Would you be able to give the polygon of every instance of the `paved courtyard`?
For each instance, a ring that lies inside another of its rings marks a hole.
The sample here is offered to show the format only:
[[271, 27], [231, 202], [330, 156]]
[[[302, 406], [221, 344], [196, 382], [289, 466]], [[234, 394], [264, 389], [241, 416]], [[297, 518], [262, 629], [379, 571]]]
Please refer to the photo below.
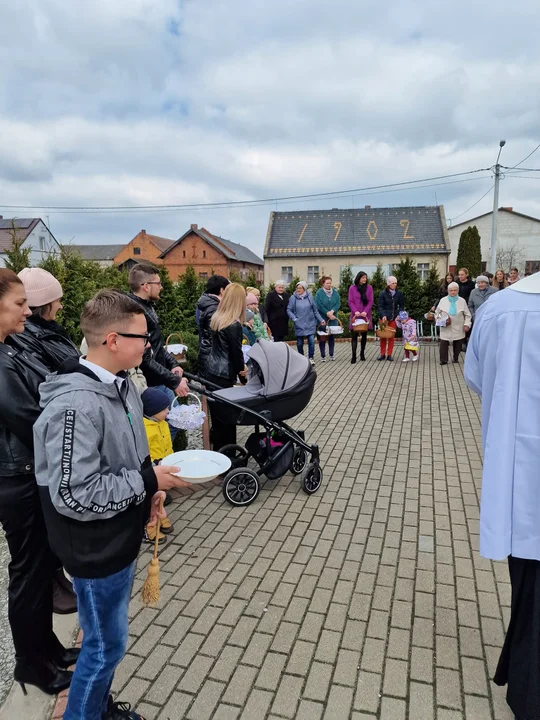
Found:
[[266, 484], [256, 502], [242, 510], [225, 504], [219, 487], [213, 486], [177, 499], [170, 514], [176, 530], [161, 553], [162, 598], [158, 609], [143, 609], [138, 596], [150, 554], [149, 548], [141, 555], [131, 614], [129, 650], [116, 675], [115, 689], [121, 699], [131, 702], [149, 720], [253, 720], [272, 719], [387, 720], [510, 720], [503, 691], [491, 682], [509, 613], [510, 596], [505, 563], [491, 564], [478, 556], [478, 528], [481, 463], [479, 403], [464, 385], [461, 366], [439, 367], [435, 347], [423, 346], [419, 364], [376, 363], [376, 348], [368, 345], [368, 362], [350, 366], [348, 344], [337, 344], [337, 362], [317, 365], [318, 379], [312, 404], [292, 423], [320, 446], [325, 484], [317, 494], [309, 498], [292, 475]]

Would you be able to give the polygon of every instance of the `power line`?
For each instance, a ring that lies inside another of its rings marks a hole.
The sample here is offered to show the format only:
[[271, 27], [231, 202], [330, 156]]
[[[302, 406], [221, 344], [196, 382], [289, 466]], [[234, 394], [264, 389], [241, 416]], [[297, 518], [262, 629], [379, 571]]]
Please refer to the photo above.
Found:
[[208, 208], [245, 207], [274, 203], [319, 198], [328, 198], [355, 195], [366, 191], [400, 187], [474, 174], [490, 170], [490, 168], [483, 168], [474, 170], [415, 180], [337, 191], [254, 200], [236, 201], [228, 201], [208, 203], [174, 204], [167, 205], [99, 206], [58, 206], [36, 205], [0, 205], [0, 207], [7, 209], [28, 210], [74, 211], [97, 211], [112, 212], [123, 211], [128, 212], [154, 210], [174, 210]]
[[[515, 171], [517, 172], [540, 172], [540, 168], [519, 168], [520, 169]], [[504, 165], [500, 167], [506, 170], [510, 173], [514, 168], [506, 168]]]
[[474, 208], [477, 205], [489, 194], [490, 194], [494, 187], [494, 185], [492, 185], [487, 192], [482, 195], [476, 202], [464, 211], [461, 213], [449, 219], [452, 223], [457, 219], [464, 215]]
[[[356, 193], [350, 196], [342, 195], [335, 199], [344, 200], [349, 199], [352, 197], [364, 197], [415, 190], [420, 189], [478, 181], [491, 177], [486, 175], [470, 178], [466, 178], [447, 182], [435, 183], [430, 183], [423, 185], [416, 185], [413, 187], [399, 187], [392, 189], [381, 190], [362, 193]], [[144, 213], [158, 213], [181, 212], [186, 208], [171, 207], [159, 208], [150, 210], [138, 208], [107, 210], [81, 209], [79, 210], [58, 210], [46, 211], [50, 214], [84, 214], [88, 215], [97, 214], [118, 214], [125, 213], [129, 214]], [[293, 204], [297, 205], [301, 203], [315, 202], [320, 199], [317, 197], [311, 197], [301, 200], [293, 200], [281, 201], [281, 206]], [[235, 209], [236, 206], [227, 205], [223, 208], [217, 204], [210, 207], [206, 207], [207, 210], [230, 209]], [[252, 205], [247, 207], [261, 207], [274, 205], [275, 201], [260, 201], [258, 205]]]
[[527, 160], [530, 157], [540, 148], [540, 144], [538, 144], [529, 154], [518, 163], [511, 168], [509, 169], [513, 169], [517, 167]]

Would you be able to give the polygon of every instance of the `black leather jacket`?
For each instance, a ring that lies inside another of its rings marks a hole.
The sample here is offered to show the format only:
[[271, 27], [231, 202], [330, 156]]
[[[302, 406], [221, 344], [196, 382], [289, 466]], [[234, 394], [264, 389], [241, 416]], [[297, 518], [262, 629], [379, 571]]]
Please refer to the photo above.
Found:
[[77, 348], [60, 325], [53, 321], [47, 321], [38, 316], [34, 315], [26, 320], [24, 332], [14, 336], [10, 339], [10, 343], [18, 349], [26, 351], [35, 357], [51, 372], [55, 372], [64, 361], [69, 358], [78, 358], [80, 354]]
[[404, 310], [404, 298], [403, 294], [400, 290], [396, 290], [394, 295], [392, 295], [388, 288], [387, 288], [379, 293], [378, 304], [379, 319], [386, 317], [388, 321], [395, 320], [399, 314], [400, 311]]
[[26, 352], [18, 350], [11, 344], [12, 339], [7, 337], [7, 343], [0, 343], [0, 477], [30, 474], [34, 473], [33, 426], [40, 413], [39, 398], [39, 387], [49, 372], [38, 360]]
[[144, 375], [149, 386], [164, 385], [172, 390], [176, 389], [182, 380], [170, 370], [179, 366], [178, 362], [168, 353], [165, 347], [157, 314], [154, 303], [130, 293], [130, 297], [141, 305], [144, 311], [147, 322], [147, 328], [150, 335], [150, 343], [151, 347], [144, 355], [140, 368]]
[[239, 372], [244, 371], [245, 364], [242, 349], [242, 326], [240, 322], [236, 322], [224, 329], [219, 331], [211, 331], [212, 337], [212, 346], [208, 357], [207, 370], [207, 374], [215, 376], [229, 381], [234, 383]]
[[213, 315], [219, 306], [219, 298], [215, 295], [204, 293], [200, 298], [197, 304], [197, 308], [199, 312], [199, 352], [198, 361], [199, 371], [204, 375], [207, 365], [208, 359], [212, 346], [212, 332], [210, 329], [210, 322]]

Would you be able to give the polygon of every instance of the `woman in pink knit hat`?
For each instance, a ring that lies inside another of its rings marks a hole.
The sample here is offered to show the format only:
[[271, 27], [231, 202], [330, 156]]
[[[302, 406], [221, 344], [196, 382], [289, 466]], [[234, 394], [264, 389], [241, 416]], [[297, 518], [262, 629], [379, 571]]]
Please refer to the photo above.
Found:
[[56, 316], [62, 308], [61, 299], [63, 295], [63, 290], [58, 280], [49, 272], [40, 268], [25, 268], [18, 275], [23, 284], [32, 314], [26, 321], [24, 332], [15, 337], [16, 343], [23, 349], [37, 357], [51, 372], [56, 372], [61, 364], [69, 358], [78, 358], [80, 354], [77, 348], [71, 340], [62, 326], [56, 322]]
[[[25, 268], [18, 275], [23, 284], [27, 299], [32, 315], [26, 319], [24, 331], [12, 337], [12, 344], [18, 349], [34, 356], [51, 372], [56, 372], [62, 363], [69, 358], [78, 358], [80, 354], [77, 348], [68, 336], [63, 327], [55, 321], [57, 314], [62, 308], [61, 299], [63, 295], [62, 286], [52, 274], [41, 268]], [[53, 605], [55, 613], [66, 614], [77, 612], [77, 602], [71, 583], [65, 576], [61, 563], [57, 561], [53, 586]]]

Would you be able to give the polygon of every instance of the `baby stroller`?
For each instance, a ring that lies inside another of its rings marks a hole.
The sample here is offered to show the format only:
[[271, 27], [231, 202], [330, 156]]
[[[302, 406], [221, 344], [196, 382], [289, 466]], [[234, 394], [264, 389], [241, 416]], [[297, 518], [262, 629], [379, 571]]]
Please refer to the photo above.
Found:
[[[288, 471], [301, 476], [302, 488], [307, 494], [313, 494], [321, 487], [323, 476], [319, 461], [319, 446], [306, 444], [303, 431], [296, 431], [284, 422], [300, 413], [310, 402], [317, 374], [307, 359], [282, 342], [274, 343], [259, 339], [251, 349], [249, 357], [250, 379], [245, 386], [222, 389], [201, 378], [185, 373], [192, 386], [194, 381], [201, 387], [193, 388], [207, 396], [209, 403], [216, 403], [212, 409], [221, 421], [243, 426], [254, 426], [254, 432], [249, 435], [245, 447], [238, 445], [227, 445], [219, 450], [232, 460], [232, 468], [223, 479], [223, 496], [233, 506], [247, 506], [255, 500], [260, 490], [260, 475], [265, 475], [269, 479], [279, 479]], [[256, 470], [247, 466], [250, 459], [256, 461]]]

